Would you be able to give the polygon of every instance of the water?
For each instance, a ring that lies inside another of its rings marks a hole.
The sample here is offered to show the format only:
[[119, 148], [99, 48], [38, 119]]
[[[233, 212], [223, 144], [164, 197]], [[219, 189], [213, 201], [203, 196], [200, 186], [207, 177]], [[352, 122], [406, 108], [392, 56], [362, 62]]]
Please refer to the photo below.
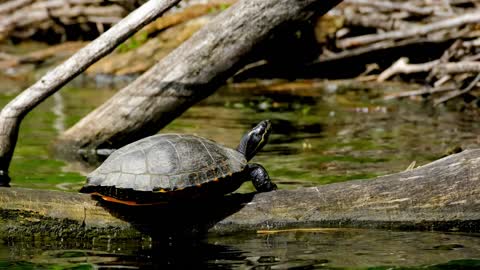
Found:
[[[456, 147], [469, 148], [479, 144], [480, 124], [475, 113], [459, 112], [442, 107], [433, 108], [418, 101], [383, 101], [380, 93], [400, 90], [401, 86], [385, 86], [381, 89], [345, 82], [276, 82], [245, 83], [222, 89], [184, 114], [160, 132], [191, 133], [212, 139], [234, 148], [244, 133], [262, 119], [271, 119], [274, 130], [268, 145], [252, 160], [265, 166], [280, 189], [292, 189], [354, 179], [365, 178], [401, 171], [415, 161], [417, 166], [439, 158]], [[312, 231], [281, 232], [274, 234], [253, 234], [221, 236], [211, 236], [199, 242], [172, 243], [110, 243], [99, 239], [94, 243], [71, 243], [5, 242], [0, 245], [0, 268], [27, 269], [62, 269], [127, 268], [193, 268], [197, 266], [218, 268], [259, 269], [388, 269], [393, 266], [402, 269], [475, 269], [480, 266], [480, 246], [478, 235], [467, 234], [415, 233], [355, 230], [318, 230]], [[115, 90], [71, 87], [50, 98], [28, 115], [22, 124], [18, 143], [11, 166], [12, 186], [62, 190], [76, 192], [84, 181], [84, 177], [92, 168], [80, 163], [67, 163], [54, 157], [50, 150], [56, 136], [113, 94]], [[0, 106], [5, 104], [15, 95], [4, 94], [0, 96]], [[254, 190], [250, 184], [244, 184], [238, 192], [248, 192]]]
[[227, 236], [211, 236], [208, 241], [181, 243], [156, 243], [150, 244], [134, 242], [110, 242], [98, 240], [94, 243], [41, 243], [35, 242], [7, 243], [0, 247], [0, 269], [114, 269], [118, 268], [135, 269], [197, 269], [208, 268], [231, 269], [442, 269], [478, 269], [480, 262], [479, 258], [480, 250], [480, 238], [476, 235], [467, 235], [447, 233], [417, 232], [396, 232], [350, 229], [324, 229], [311, 232], [282, 232], [274, 234], [251, 234]]

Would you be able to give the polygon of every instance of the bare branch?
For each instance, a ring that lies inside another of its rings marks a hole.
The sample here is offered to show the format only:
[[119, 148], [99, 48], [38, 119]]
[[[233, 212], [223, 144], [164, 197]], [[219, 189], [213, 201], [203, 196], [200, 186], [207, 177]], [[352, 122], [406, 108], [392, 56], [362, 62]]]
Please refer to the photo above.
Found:
[[382, 9], [382, 10], [389, 11], [397, 10], [404, 11], [415, 14], [420, 15], [429, 15], [434, 14], [438, 16], [444, 16], [451, 15], [450, 13], [446, 13], [441, 10], [436, 6], [434, 5], [427, 7], [420, 7], [415, 5], [410, 2], [399, 2], [368, 0], [345, 0], [344, 2], [349, 4], [370, 6]]
[[417, 27], [417, 28], [401, 30], [377, 34], [372, 34], [349, 38], [344, 39], [337, 42], [337, 47], [345, 49], [358, 46], [362, 46], [377, 42], [388, 40], [393, 40], [409, 38], [417, 36], [421, 36], [437, 31], [457, 27], [468, 24], [479, 23], [480, 21], [480, 11], [476, 11], [478, 12], [469, 13], [452, 18], [428, 24], [428, 25]]
[[23, 7], [33, 2], [35, 0], [16, 0], [14, 1], [9, 1], [2, 4], [0, 4], [0, 14], [3, 14], [11, 12], [15, 10]]
[[23, 92], [4, 107], [0, 113], [0, 179], [0, 185], [8, 185], [8, 169], [16, 142], [20, 122], [27, 113], [45, 99], [54, 93], [88, 67], [99, 59], [107, 54], [146, 24], [152, 21], [160, 15], [179, 2], [181, 0], [150, 0], [88, 45], [79, 51], [65, 62], [48, 73], [33, 85]]
[[478, 82], [480, 81], [480, 72], [466, 88], [462, 90], [458, 90], [445, 95], [440, 98], [439, 98], [434, 101], [434, 105], [436, 106], [447, 101], [459, 96], [467, 93], [476, 87]]
[[448, 63], [443, 63], [439, 65], [435, 66], [434, 71], [433, 69], [434, 74], [449, 74], [466, 73], [470, 72], [475, 73], [479, 73], [480, 71], [480, 62], [478, 61], [460, 61], [462, 62]]
[[403, 57], [398, 60], [390, 67], [384, 71], [378, 76], [377, 81], [382, 82], [386, 80], [392, 76], [400, 73], [407, 74], [423, 72], [427, 72], [431, 70], [438, 64], [438, 59], [430, 62], [419, 64], [409, 64], [409, 58]]

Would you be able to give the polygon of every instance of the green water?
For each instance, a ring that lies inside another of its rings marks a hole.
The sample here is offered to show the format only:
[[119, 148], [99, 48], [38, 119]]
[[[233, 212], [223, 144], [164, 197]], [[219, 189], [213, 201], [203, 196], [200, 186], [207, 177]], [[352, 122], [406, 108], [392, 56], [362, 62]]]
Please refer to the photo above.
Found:
[[[271, 119], [273, 126], [273, 133], [267, 146], [254, 158], [254, 162], [262, 163], [281, 190], [377, 176], [404, 170], [415, 160], [417, 166], [436, 159], [456, 147], [469, 148], [478, 145], [480, 125], [475, 114], [449, 110], [444, 107], [436, 107], [416, 101], [384, 101], [380, 93], [401, 90], [395, 85], [380, 89], [340, 82], [296, 82], [253, 86], [244, 84], [222, 89], [212, 96], [193, 107], [160, 132], [191, 133], [209, 138], [235, 148], [244, 132], [263, 119]], [[196, 265], [217, 268], [260, 269], [391, 269], [467, 269], [477, 269], [480, 265], [480, 243], [477, 235], [356, 231], [326, 233], [284, 233], [277, 235], [237, 235], [221, 237], [213, 236], [200, 243], [175, 243], [144, 246], [138, 243], [0, 243], [0, 269], [86, 269], [127, 267], [140, 268], [192, 268]], [[28, 115], [22, 124], [19, 139], [10, 170], [13, 186], [71, 191], [76, 192], [83, 183], [84, 177], [92, 168], [80, 163], [67, 163], [54, 157], [50, 150], [56, 136], [111, 96], [114, 90], [79, 87], [70, 87], [50, 98]], [[13, 98], [14, 94], [2, 94], [0, 98], [2, 106]], [[239, 192], [253, 191], [251, 184], [245, 184]]]
[[93, 243], [34, 242], [6, 243], [0, 246], [0, 269], [115, 269], [119, 268], [134, 269], [202, 269], [206, 268], [223, 269], [399, 269], [425, 269], [429, 270], [466, 269], [480, 269], [480, 238], [476, 235], [467, 235], [447, 233], [417, 232], [396, 232], [365, 230], [333, 229], [319, 232], [292, 232], [269, 235], [251, 234], [224, 236], [211, 236], [208, 240], [200, 242], [147, 244], [135, 242], [109, 242], [101, 239]]

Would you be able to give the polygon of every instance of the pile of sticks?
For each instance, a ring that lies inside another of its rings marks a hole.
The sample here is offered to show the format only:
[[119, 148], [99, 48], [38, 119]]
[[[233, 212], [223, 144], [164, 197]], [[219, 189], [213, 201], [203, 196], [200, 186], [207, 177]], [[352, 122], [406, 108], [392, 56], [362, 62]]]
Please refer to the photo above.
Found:
[[31, 38], [36, 34], [51, 34], [52, 32], [61, 36], [61, 39], [65, 39], [70, 26], [75, 26], [75, 31], [82, 31], [86, 33], [92, 32], [95, 33], [92, 39], [120, 20], [139, 5], [146, 1], [140, 0], [32, 0], [4, 0], [0, 2], [0, 42], [10, 38], [22, 40]]
[[[394, 0], [345, 0], [343, 4], [336, 9], [337, 14], [344, 19], [343, 26], [336, 31], [334, 45], [329, 49], [324, 49], [317, 61], [326, 63], [338, 60], [352, 58], [378, 51], [383, 53], [400, 48], [409, 48], [404, 50], [405, 55], [397, 60], [389, 67], [385, 69], [369, 66], [363, 75], [365, 79], [374, 79], [381, 82], [402, 74], [414, 74], [421, 77], [426, 86], [425, 89], [398, 94], [390, 97], [401, 97], [441, 93], [439, 97], [434, 100], [434, 104], [439, 104], [479, 87], [480, 69], [480, 2], [472, 0], [414, 0], [410, 1]], [[415, 50], [415, 45], [426, 44], [446, 46], [447, 49], [438, 55], [433, 54], [420, 57], [410, 56], [409, 51]], [[427, 61], [424, 58], [435, 58]], [[373, 63], [379, 59], [371, 59]], [[381, 53], [376, 56], [382, 58]]]
[[[321, 70], [334, 70], [336, 74], [342, 73], [346, 76], [354, 76], [361, 75], [357, 79], [384, 81], [400, 77], [404, 79], [414, 78], [425, 85], [424, 89], [390, 95], [391, 98], [416, 96], [420, 95], [434, 97], [434, 104], [440, 104], [478, 88], [480, 79], [480, 10], [480, 0], [345, 0], [339, 6], [322, 19], [330, 17], [338, 19], [333, 34], [328, 37], [326, 42], [321, 41], [321, 54], [314, 61], [308, 60], [307, 67], [318, 65]], [[0, 0], [0, 43], [8, 39], [29, 39], [40, 33], [48, 39], [52, 32], [67, 38], [68, 27], [74, 27], [75, 35], [80, 31], [92, 34], [91, 40], [147, 0]], [[214, 2], [214, 0], [184, 0], [178, 8], [201, 2]], [[8, 67], [20, 61], [8, 59]], [[313, 72], [314, 76], [330, 76], [326, 74]], [[329, 32], [323, 27], [319, 32]], [[347, 62], [349, 69], [344, 69]], [[335, 63], [340, 70], [335, 70]], [[6, 56], [0, 55], [0, 60]]]

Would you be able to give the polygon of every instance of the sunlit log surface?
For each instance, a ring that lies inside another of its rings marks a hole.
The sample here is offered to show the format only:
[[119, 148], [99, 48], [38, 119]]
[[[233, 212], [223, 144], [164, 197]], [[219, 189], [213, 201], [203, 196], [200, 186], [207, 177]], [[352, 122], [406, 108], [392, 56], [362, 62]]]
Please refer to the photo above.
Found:
[[407, 230], [440, 230], [478, 232], [480, 217], [480, 148], [452, 155], [415, 169], [372, 179], [351, 181], [315, 187], [292, 190], [282, 190], [258, 194], [234, 194], [215, 201], [203, 202], [186, 202], [181, 205], [172, 206], [138, 207], [101, 204], [88, 195], [62, 192], [16, 188], [0, 188], [0, 238], [42, 237], [57, 238], [76, 238], [89, 239], [97, 237], [118, 238], [141, 238], [168, 235], [202, 235], [206, 233], [229, 233], [243, 231], [289, 228], [340, 227], [381, 228]]

